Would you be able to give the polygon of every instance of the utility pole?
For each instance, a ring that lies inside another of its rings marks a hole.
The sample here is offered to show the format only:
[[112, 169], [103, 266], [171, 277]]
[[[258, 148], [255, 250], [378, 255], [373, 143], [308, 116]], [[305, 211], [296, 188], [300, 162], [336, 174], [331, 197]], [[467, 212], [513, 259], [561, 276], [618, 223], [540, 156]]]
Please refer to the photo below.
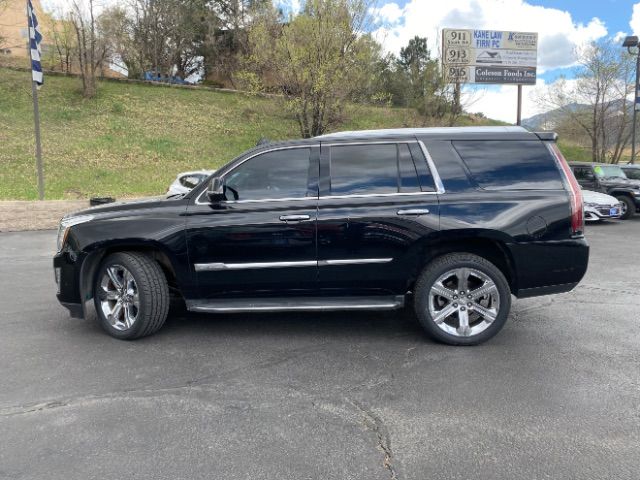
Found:
[[632, 148], [630, 163], [635, 164], [636, 148], [636, 133], [637, 113], [640, 108], [639, 83], [640, 83], [640, 48], [638, 36], [627, 36], [624, 41], [622, 46], [627, 48], [629, 53], [636, 56], [636, 61], [635, 82], [634, 91], [633, 114], [632, 127], [631, 150]]

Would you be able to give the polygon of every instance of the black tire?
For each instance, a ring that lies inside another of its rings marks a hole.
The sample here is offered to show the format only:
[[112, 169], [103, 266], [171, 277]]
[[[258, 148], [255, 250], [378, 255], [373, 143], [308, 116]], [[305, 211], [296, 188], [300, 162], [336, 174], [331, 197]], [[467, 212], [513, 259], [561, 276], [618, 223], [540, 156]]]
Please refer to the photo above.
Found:
[[636, 207], [634, 201], [628, 196], [624, 195], [620, 195], [615, 197], [622, 203], [625, 210], [624, 214], [620, 217], [622, 220], [626, 220], [630, 218], [634, 215], [636, 211]]
[[[167, 280], [159, 264], [149, 256], [138, 252], [119, 252], [110, 255], [104, 259], [98, 271], [94, 284], [94, 302], [98, 318], [103, 329], [110, 335], [116, 338], [130, 340], [150, 335], [158, 331], [164, 323], [168, 314], [170, 302], [170, 298]], [[110, 323], [102, 309], [100, 296], [101, 282], [109, 267], [121, 266], [127, 269], [133, 277], [137, 288], [138, 302], [137, 314], [135, 320], [130, 327], [123, 330], [117, 329]]]
[[[504, 275], [495, 265], [483, 258], [469, 253], [454, 253], [444, 255], [433, 260], [426, 266], [419, 276], [414, 291], [414, 306], [417, 317], [424, 330], [433, 339], [451, 345], [478, 345], [488, 340], [497, 334], [503, 327], [508, 317], [511, 305], [511, 293], [509, 285]], [[484, 330], [476, 334], [465, 336], [454, 335], [447, 332], [437, 325], [433, 319], [429, 308], [430, 292], [433, 286], [439, 278], [448, 272], [461, 268], [468, 268], [476, 270], [485, 275], [494, 283], [499, 295], [499, 306], [496, 317]]]

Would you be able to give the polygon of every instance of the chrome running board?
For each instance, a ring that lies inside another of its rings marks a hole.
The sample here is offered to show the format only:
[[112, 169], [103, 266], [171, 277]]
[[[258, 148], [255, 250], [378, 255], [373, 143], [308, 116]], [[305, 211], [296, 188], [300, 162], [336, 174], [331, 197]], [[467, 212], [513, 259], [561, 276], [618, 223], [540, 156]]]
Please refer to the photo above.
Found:
[[348, 297], [295, 297], [261, 298], [215, 299], [187, 300], [186, 304], [189, 311], [196, 312], [221, 313], [256, 312], [316, 311], [372, 310], [392, 310], [402, 308], [405, 302], [405, 296], [370, 296]]

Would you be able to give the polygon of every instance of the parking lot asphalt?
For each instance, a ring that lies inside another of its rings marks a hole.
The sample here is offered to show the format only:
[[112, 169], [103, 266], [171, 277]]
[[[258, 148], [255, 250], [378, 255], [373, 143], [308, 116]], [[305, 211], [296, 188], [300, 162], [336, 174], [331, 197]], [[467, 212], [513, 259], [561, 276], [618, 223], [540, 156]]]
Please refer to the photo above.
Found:
[[580, 287], [568, 294], [517, 301], [505, 329], [486, 345], [470, 348], [447, 347], [427, 340], [409, 311], [382, 313], [188, 315], [177, 311], [157, 335], [134, 342], [117, 341], [103, 333], [95, 320], [74, 320], [57, 304], [51, 262], [55, 232], [0, 233], [0, 478], [21, 479], [369, 479], [640, 479], [640, 255], [640, 215], [633, 220], [586, 227], [592, 249], [589, 270]]

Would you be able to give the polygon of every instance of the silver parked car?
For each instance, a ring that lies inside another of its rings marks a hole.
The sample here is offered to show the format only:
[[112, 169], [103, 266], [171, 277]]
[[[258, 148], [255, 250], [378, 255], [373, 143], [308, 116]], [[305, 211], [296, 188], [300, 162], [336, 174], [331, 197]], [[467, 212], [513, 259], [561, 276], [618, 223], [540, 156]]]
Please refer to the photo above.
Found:
[[622, 206], [619, 200], [612, 196], [603, 193], [587, 190], [583, 190], [582, 192], [584, 204], [585, 221], [590, 222], [600, 221], [606, 219], [616, 219], [622, 217]]
[[197, 171], [191, 171], [179, 173], [176, 178], [170, 186], [166, 194], [167, 198], [186, 194], [214, 173], [214, 170], [201, 170]]

